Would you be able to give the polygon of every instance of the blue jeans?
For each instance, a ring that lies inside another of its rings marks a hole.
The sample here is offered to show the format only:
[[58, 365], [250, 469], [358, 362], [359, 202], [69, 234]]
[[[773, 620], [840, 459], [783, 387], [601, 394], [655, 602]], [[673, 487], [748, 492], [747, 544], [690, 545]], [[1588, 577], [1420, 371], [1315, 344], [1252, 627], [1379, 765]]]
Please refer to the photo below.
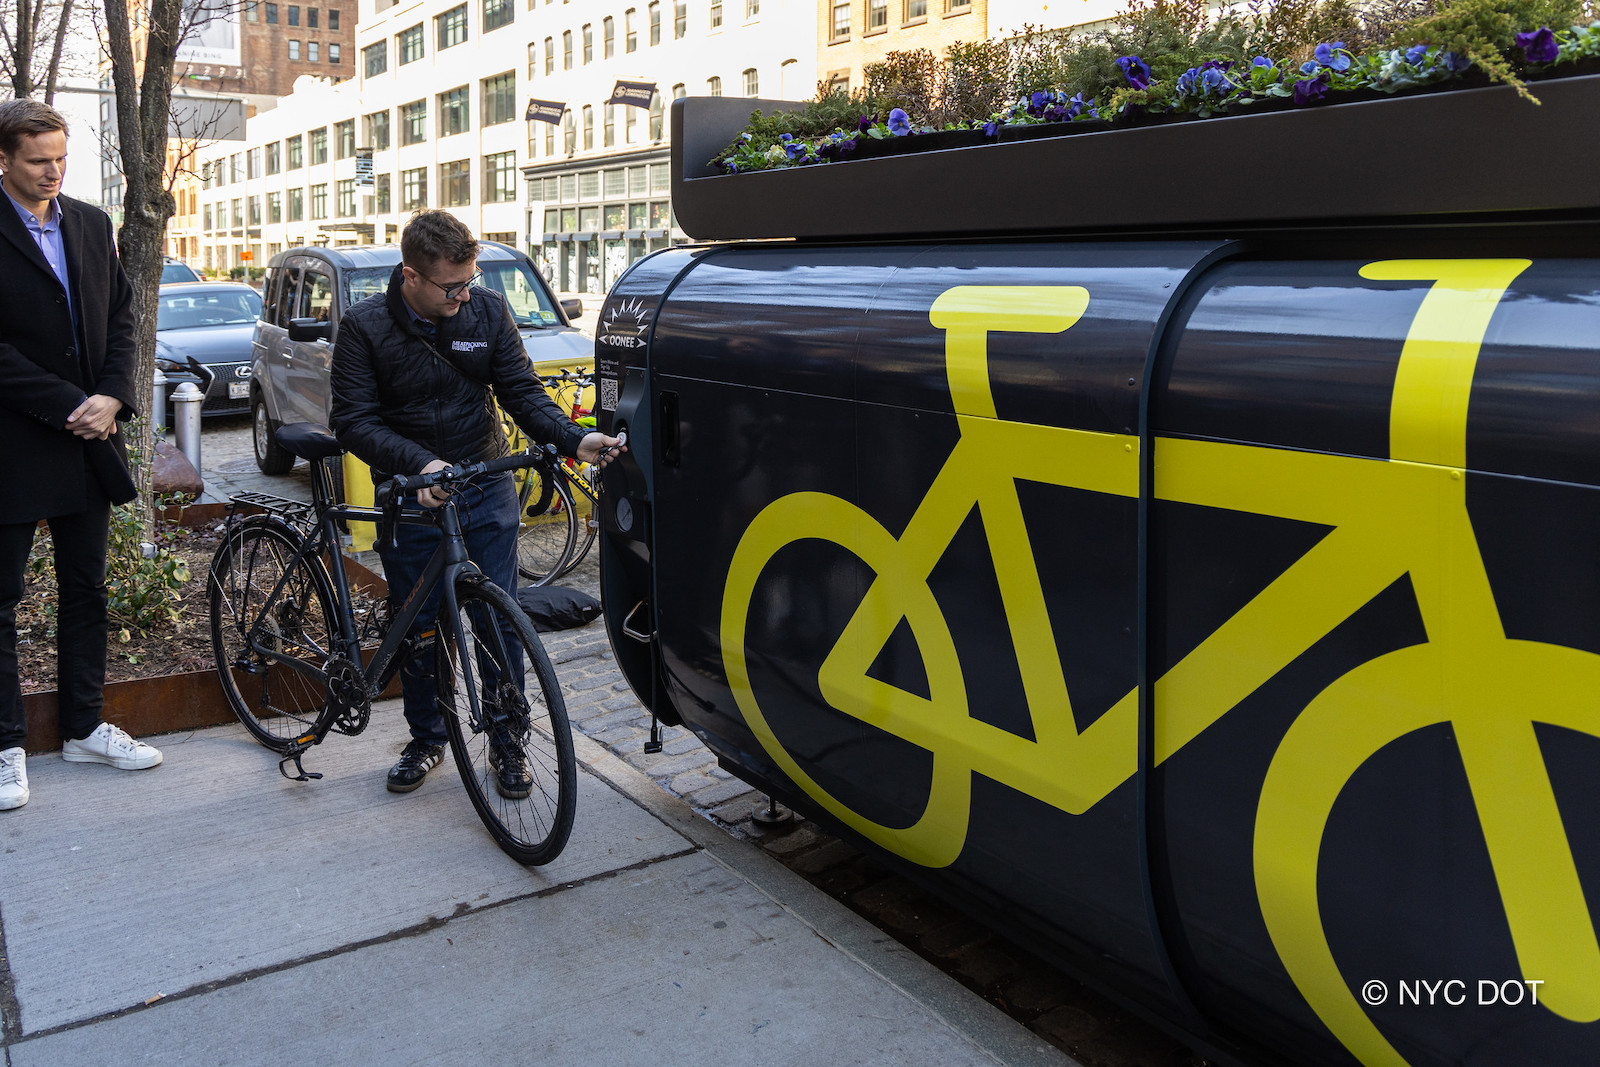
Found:
[[[519, 525], [519, 508], [512, 474], [501, 472], [457, 492], [455, 497], [470, 560], [494, 583], [515, 597], [517, 585], [517, 537]], [[392, 608], [397, 609], [417, 583], [442, 537], [440, 530], [431, 526], [398, 524], [396, 545], [391, 547], [386, 537], [377, 545], [389, 587]], [[431, 645], [400, 667], [404, 712], [413, 738], [433, 744], [444, 744], [447, 740], [444, 719], [437, 706], [437, 690], [434, 676], [435, 654]], [[430, 593], [412, 629], [413, 635], [432, 628], [443, 586], [436, 586]], [[411, 513], [423, 511], [412, 493], [404, 506]], [[521, 669], [520, 645], [513, 645], [515, 668]], [[483, 679], [483, 684], [493, 685], [493, 679]]]

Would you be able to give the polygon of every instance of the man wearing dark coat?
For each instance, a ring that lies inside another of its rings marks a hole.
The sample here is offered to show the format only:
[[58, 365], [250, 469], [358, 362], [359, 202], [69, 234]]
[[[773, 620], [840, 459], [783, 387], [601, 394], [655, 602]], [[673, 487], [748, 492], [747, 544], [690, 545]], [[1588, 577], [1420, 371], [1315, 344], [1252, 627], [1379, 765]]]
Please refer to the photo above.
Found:
[[0, 489], [0, 810], [22, 807], [29, 798], [23, 746], [26, 734], [16, 651], [16, 609], [24, 592], [27, 560], [40, 519], [50, 526], [58, 591], [57, 684], [62, 758], [132, 770], [158, 765], [162, 754], [102, 719], [107, 633], [106, 568], [110, 506], [133, 499], [134, 488], [125, 463], [119, 424], [134, 414], [136, 361], [131, 289], [117, 258], [109, 217], [60, 193], [66, 158], [67, 124], [57, 111], [34, 100], [0, 102], [0, 336], [0, 448], [11, 461]]

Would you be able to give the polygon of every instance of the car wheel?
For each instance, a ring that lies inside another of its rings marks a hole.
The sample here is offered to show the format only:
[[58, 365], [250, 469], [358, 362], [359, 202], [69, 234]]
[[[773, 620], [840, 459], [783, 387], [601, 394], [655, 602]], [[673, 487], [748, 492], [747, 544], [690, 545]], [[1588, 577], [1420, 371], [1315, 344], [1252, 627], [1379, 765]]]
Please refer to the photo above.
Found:
[[252, 436], [256, 463], [262, 473], [272, 475], [286, 474], [290, 471], [295, 461], [295, 456], [278, 444], [276, 438], [277, 422], [271, 418], [263, 399], [258, 392], [252, 399]]

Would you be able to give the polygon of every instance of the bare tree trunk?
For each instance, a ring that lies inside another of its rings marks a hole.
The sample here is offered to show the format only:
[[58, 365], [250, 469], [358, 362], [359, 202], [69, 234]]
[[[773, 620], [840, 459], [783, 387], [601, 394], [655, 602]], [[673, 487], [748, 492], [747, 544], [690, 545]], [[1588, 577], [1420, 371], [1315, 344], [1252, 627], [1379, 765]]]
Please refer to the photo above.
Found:
[[[66, 46], [74, 0], [0, 0], [0, 71], [10, 83], [13, 96], [19, 99], [33, 97], [42, 86], [44, 103], [52, 103]], [[48, 60], [40, 49], [50, 46]]]
[[[147, 393], [153, 380], [156, 309], [166, 226], [175, 209], [175, 200], [165, 179], [170, 107], [175, 56], [181, 37], [181, 0], [150, 0], [148, 34], [142, 77], [138, 77], [133, 55], [132, 34], [127, 6], [113, 0], [105, 8], [118, 129], [118, 141], [124, 176], [124, 220], [118, 236], [119, 254], [133, 289], [136, 319], [137, 381]], [[145, 457], [153, 457], [152, 438], [148, 420], [141, 420], [135, 445]], [[134, 471], [142, 498], [150, 500], [151, 464], [145, 463]]]
[[47, 71], [44, 99], [45, 104], [52, 104], [57, 86], [60, 66], [72, 8], [73, 0], [64, 0], [56, 29], [55, 39], [50, 61]]

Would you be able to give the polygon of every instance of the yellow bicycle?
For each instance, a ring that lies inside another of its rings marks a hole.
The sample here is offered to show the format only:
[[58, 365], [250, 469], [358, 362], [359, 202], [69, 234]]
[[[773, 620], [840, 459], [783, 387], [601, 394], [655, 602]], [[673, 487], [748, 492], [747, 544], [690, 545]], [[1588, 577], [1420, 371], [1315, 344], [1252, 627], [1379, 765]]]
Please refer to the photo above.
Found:
[[[1409, 573], [1427, 630], [1428, 642], [1379, 656], [1335, 680], [1300, 712], [1270, 763], [1259, 799], [1253, 846], [1257, 895], [1275, 951], [1308, 1004], [1346, 1047], [1367, 1065], [1405, 1063], [1369, 1018], [1334, 960], [1318, 907], [1318, 860], [1325, 828], [1340, 791], [1367, 759], [1405, 735], [1445, 722], [1454, 729], [1523, 975], [1544, 981], [1539, 1003], [1570, 1021], [1600, 1020], [1600, 948], [1535, 733], [1535, 721], [1600, 736], [1600, 655], [1505, 636], [1466, 508], [1466, 414], [1475, 365], [1491, 315], [1527, 260], [1385, 260], [1362, 268], [1365, 279], [1431, 282], [1407, 334], [1392, 395], [1388, 460], [1229, 443], [1156, 437], [1153, 458], [1155, 498], [1322, 524], [1332, 531], [1153, 684], [1153, 760], [1169, 758], [1394, 582]], [[1137, 771], [1139, 692], [1131, 690], [1107, 713], [1079, 731], [1015, 485], [1021, 479], [1130, 498], [1140, 494], [1140, 438], [1000, 421], [990, 392], [986, 347], [989, 332], [1056, 333], [1072, 328], [1092, 299], [1083, 287], [961, 287], [946, 290], [933, 304], [929, 320], [945, 333], [947, 377], [961, 436], [898, 539], [854, 503], [823, 493], [792, 493], [769, 504], [744, 531], [729, 570], [722, 601], [721, 644], [730, 685], [745, 721], [772, 760], [822, 808], [868, 838], [922, 866], [948, 866], [965, 846], [974, 775], [984, 775], [1070, 813], [1084, 814]], [[927, 807], [911, 826], [884, 826], [856, 812], [807, 773], [773, 733], [752, 685], [745, 641], [751, 605], [763, 568], [785, 546], [809, 538], [841, 545], [866, 563], [876, 577], [819, 671], [817, 683], [827, 704], [932, 753]], [[980, 510], [1032, 719], [1032, 740], [971, 717], [958, 652], [928, 578], [975, 504]], [[868, 677], [871, 664], [902, 622], [915, 637], [928, 678], [925, 698]]]

